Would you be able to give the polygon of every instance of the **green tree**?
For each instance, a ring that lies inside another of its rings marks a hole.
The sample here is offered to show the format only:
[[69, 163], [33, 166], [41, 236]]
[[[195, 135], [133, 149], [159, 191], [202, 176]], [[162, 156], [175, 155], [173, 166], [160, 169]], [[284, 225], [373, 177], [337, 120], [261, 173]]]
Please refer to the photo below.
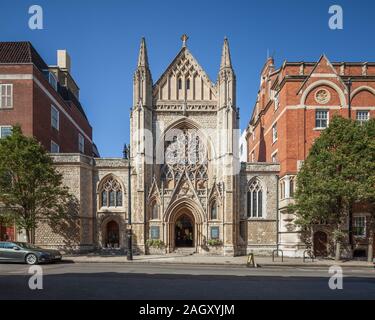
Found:
[[295, 195], [295, 204], [290, 206], [289, 210], [296, 213], [297, 217], [296, 223], [301, 226], [302, 230], [310, 231], [313, 225], [325, 220], [333, 229], [333, 235], [336, 245], [336, 259], [340, 259], [342, 239], [349, 237], [344, 227], [350, 215], [353, 205], [357, 202], [373, 204], [375, 196], [375, 129], [374, 120], [362, 125], [355, 121], [343, 118], [339, 116], [334, 116], [329, 126], [315, 141], [297, 177], [297, 189]]
[[62, 175], [57, 172], [53, 165], [52, 160], [45, 150], [42, 145], [33, 138], [23, 136], [20, 126], [14, 126], [12, 135], [0, 140], [0, 201], [2, 204], [1, 210], [2, 220], [10, 221], [14, 221], [17, 227], [26, 231], [27, 241], [34, 243], [34, 231], [42, 221], [54, 225], [74, 212], [71, 207], [76, 205], [75, 198], [69, 193], [67, 187], [62, 185]]

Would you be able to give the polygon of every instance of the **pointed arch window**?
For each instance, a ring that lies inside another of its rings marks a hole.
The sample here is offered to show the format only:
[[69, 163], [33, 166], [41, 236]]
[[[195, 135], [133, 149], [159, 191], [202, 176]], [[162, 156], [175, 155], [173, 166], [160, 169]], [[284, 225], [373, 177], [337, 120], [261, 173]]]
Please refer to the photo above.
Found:
[[259, 181], [258, 180], [254, 180], [249, 186], [249, 188], [247, 192], [247, 217], [250, 218], [262, 218], [263, 216], [263, 192], [262, 187]]
[[217, 204], [215, 200], [211, 205], [210, 212], [210, 216], [211, 220], [216, 220], [218, 219]]
[[182, 80], [180, 77], [178, 80], [178, 89], [181, 90], [182, 90]]
[[190, 90], [190, 79], [187, 79], [186, 84], [186, 89], [189, 90]]
[[151, 214], [151, 219], [154, 220], [159, 219], [159, 207], [157, 203], [156, 202], [152, 205]]
[[123, 203], [123, 191], [121, 185], [115, 178], [111, 177], [110, 176], [102, 185], [100, 191], [100, 207], [122, 207]]

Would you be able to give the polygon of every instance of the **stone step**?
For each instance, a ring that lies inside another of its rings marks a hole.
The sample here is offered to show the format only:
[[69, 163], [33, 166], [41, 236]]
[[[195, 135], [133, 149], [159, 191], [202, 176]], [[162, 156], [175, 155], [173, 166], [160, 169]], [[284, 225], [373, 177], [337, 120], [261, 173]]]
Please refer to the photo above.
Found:
[[104, 256], [118, 256], [125, 255], [126, 251], [126, 250], [118, 248], [103, 248], [100, 250], [100, 254]]
[[196, 249], [194, 248], [176, 248], [173, 253], [177, 254], [186, 255], [192, 255], [196, 253]]

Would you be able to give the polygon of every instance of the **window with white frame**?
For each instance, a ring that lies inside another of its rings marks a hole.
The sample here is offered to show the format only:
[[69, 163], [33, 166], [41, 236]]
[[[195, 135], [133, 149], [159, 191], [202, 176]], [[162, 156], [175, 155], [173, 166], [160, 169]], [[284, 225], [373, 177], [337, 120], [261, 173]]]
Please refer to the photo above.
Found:
[[60, 152], [60, 148], [58, 144], [53, 141], [51, 141], [51, 153], [58, 153]]
[[357, 111], [356, 114], [356, 120], [360, 123], [362, 124], [363, 123], [369, 120], [370, 116], [369, 115], [369, 111], [364, 111], [360, 110], [362, 111]]
[[263, 216], [263, 192], [261, 184], [260, 184], [259, 180], [255, 179], [250, 184], [247, 193], [247, 217], [250, 218], [262, 218]]
[[290, 183], [289, 188], [290, 188], [289, 192], [290, 198], [293, 198], [294, 197], [295, 189], [295, 176], [291, 176], [290, 179]]
[[365, 237], [366, 235], [366, 217], [364, 216], [355, 216], [353, 219], [353, 235], [359, 237]]
[[277, 124], [274, 124], [272, 128], [272, 138], [273, 140], [271, 141], [276, 142], [278, 138]]
[[252, 139], [254, 142], [255, 138], [255, 129], [252, 133]]
[[0, 126], [0, 138], [5, 138], [11, 135], [12, 133], [12, 126]]
[[85, 140], [82, 134], [79, 133], [78, 136], [78, 143], [79, 151], [80, 153], [84, 153], [85, 149]]
[[279, 106], [279, 97], [278, 93], [275, 93], [274, 100], [274, 110], [277, 110]]
[[277, 163], [278, 162], [278, 158], [277, 157], [278, 153], [276, 152], [275, 152], [271, 155], [271, 159], [272, 163]]
[[254, 150], [251, 154], [251, 162], [255, 162], [255, 155]]
[[285, 199], [285, 183], [284, 179], [280, 181], [280, 199]]
[[55, 106], [51, 105], [51, 126], [57, 130], [59, 130], [59, 112]]
[[13, 106], [13, 84], [0, 84], [0, 108], [12, 108]]
[[327, 128], [328, 126], [328, 111], [326, 110], [316, 110], [316, 116], [315, 127], [318, 128]]

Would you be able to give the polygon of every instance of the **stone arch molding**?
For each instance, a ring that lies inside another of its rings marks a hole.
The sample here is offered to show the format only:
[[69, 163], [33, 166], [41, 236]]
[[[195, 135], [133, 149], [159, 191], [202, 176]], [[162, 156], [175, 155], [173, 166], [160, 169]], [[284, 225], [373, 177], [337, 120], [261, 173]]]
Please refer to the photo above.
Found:
[[202, 224], [206, 221], [205, 216], [198, 204], [197, 204], [192, 200], [189, 198], [180, 198], [172, 203], [167, 209], [164, 215], [163, 220], [165, 223], [171, 223], [175, 222], [176, 218], [182, 214], [184, 210], [188, 210], [193, 216], [196, 224]]
[[358, 94], [363, 91], [366, 91], [372, 93], [374, 96], [375, 94], [375, 89], [369, 86], [361, 86], [357, 88], [351, 93], [351, 99], [352, 99]]
[[[168, 132], [174, 129], [179, 129], [184, 128], [196, 130], [204, 139], [204, 141], [207, 151], [208, 162], [215, 157], [216, 152], [215, 145], [210, 136], [197, 122], [184, 116], [180, 116], [179, 118], [168, 125], [164, 128], [158, 128], [161, 130], [161, 134], [156, 142], [155, 146], [164, 146], [164, 140]], [[160, 158], [164, 152], [164, 148], [156, 151], [156, 155]]]
[[253, 182], [256, 181], [260, 184], [263, 191], [267, 193], [268, 193], [268, 189], [266, 183], [264, 183], [263, 178], [262, 180], [259, 176], [256, 176], [252, 177], [252, 178], [248, 180], [246, 190], [248, 190], [248, 189]]
[[122, 189], [123, 194], [126, 194], [126, 189], [124, 184], [122, 180], [123, 179], [121, 179], [112, 173], [108, 173], [98, 181], [97, 186], [97, 193], [100, 193], [101, 189], [103, 185], [108, 179], [112, 178], [116, 180], [120, 185]]
[[99, 219], [98, 220], [98, 242], [101, 248], [105, 248], [105, 239], [107, 235], [106, 232], [107, 224], [113, 221], [117, 223], [120, 231], [119, 236], [120, 247], [124, 247], [125, 240], [124, 237], [123, 232], [120, 230], [124, 230], [126, 222], [125, 221], [119, 214], [104, 214], [106, 215], [101, 215]]
[[334, 90], [336, 91], [339, 96], [341, 106], [343, 107], [347, 107], [347, 105], [345, 95], [342, 89], [336, 84], [331, 81], [327, 80], [319, 80], [309, 85], [303, 93], [301, 97], [300, 104], [301, 106], [305, 106], [306, 100], [309, 93], [316, 88], [324, 85], [328, 86]]

